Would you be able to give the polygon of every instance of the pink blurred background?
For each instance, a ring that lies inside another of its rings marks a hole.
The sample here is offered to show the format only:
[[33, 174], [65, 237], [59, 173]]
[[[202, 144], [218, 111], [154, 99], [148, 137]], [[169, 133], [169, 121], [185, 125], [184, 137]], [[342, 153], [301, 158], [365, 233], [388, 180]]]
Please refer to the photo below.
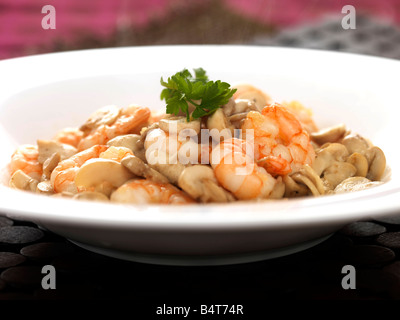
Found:
[[[400, 0], [394, 0], [237, 0], [85, 0], [0, 0], [0, 59], [23, 56], [31, 54], [67, 50], [130, 45], [170, 44], [187, 43], [245, 43], [255, 35], [272, 34], [278, 30], [321, 19], [328, 14], [340, 15], [343, 5], [353, 5], [359, 13], [370, 15], [400, 25]], [[41, 25], [42, 18], [46, 15], [41, 12], [44, 5], [53, 5], [56, 10], [56, 30], [44, 30]]]

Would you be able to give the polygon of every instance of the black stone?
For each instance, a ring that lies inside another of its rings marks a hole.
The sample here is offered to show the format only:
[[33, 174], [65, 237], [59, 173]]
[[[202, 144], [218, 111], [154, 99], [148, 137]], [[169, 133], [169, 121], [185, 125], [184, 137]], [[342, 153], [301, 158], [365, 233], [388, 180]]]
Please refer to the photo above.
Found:
[[26, 261], [26, 258], [23, 256], [19, 254], [11, 252], [0, 252], [0, 269], [3, 269], [19, 265]]
[[0, 217], [0, 227], [12, 226], [15, 223], [12, 220], [5, 217]]
[[51, 258], [55, 258], [61, 256], [70, 254], [74, 252], [73, 247], [67, 243], [59, 242], [41, 242], [43, 243], [38, 243], [26, 246], [21, 249], [20, 253], [24, 256], [34, 260], [42, 260]]
[[370, 237], [379, 235], [385, 232], [386, 232], [386, 228], [383, 226], [373, 222], [354, 222], [347, 225], [339, 231], [339, 232], [348, 236], [355, 237]]
[[377, 237], [376, 242], [380, 245], [393, 249], [397, 249], [396, 250], [400, 249], [400, 232], [387, 232]]
[[34, 242], [40, 239], [44, 236], [43, 232], [37, 228], [26, 226], [9, 226], [0, 228], [0, 243], [15, 244], [22, 244]]
[[395, 215], [397, 216], [392, 215], [394, 216], [388, 216], [384, 217], [374, 218], [374, 220], [380, 223], [382, 223], [390, 225], [400, 225], [400, 215]]
[[376, 265], [384, 265], [395, 259], [395, 253], [390, 249], [382, 246], [374, 245], [356, 245], [342, 251], [342, 259], [347, 263], [358, 265], [366, 266], [367, 265], [371, 266]]
[[18, 266], [12, 267], [7, 269], [1, 273], [0, 278], [10, 285], [17, 287], [28, 287], [40, 285], [41, 281], [44, 276], [41, 272], [42, 268], [38, 266]]

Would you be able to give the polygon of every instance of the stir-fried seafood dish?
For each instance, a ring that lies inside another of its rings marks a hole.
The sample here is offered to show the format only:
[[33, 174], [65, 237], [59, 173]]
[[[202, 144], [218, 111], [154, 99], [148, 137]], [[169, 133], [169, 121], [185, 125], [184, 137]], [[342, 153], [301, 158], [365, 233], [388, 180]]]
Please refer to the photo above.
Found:
[[342, 124], [320, 130], [314, 121], [310, 110], [297, 101], [287, 102], [277, 102], [261, 90], [250, 85], [240, 85], [233, 87], [222, 81], [209, 81], [205, 71], [200, 68], [194, 70], [194, 76], [186, 69], [160, 82], [163, 87], [161, 99], [166, 101], [166, 111], [157, 113], [144, 106], [130, 105], [125, 107], [105, 106], [96, 111], [80, 127], [63, 129], [50, 140], [37, 140], [37, 145], [21, 145], [12, 156], [9, 166], [11, 177], [8, 185], [15, 188], [53, 196], [70, 197], [74, 199], [97, 200], [138, 204], [172, 204], [230, 202], [242, 200], [261, 200], [326, 195], [360, 190], [381, 184], [386, 166], [385, 156], [382, 150], [360, 135], [352, 132]]

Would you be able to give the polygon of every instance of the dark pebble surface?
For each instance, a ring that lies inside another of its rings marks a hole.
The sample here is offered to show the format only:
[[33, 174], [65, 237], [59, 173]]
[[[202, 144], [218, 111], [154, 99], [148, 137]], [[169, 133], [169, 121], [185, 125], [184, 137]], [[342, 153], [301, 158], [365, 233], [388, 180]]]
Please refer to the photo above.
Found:
[[[269, 260], [236, 265], [197, 267], [164, 266], [138, 263], [111, 258], [87, 251], [71, 243], [62, 237], [42, 229], [29, 222], [17, 221], [7, 222], [5, 227], [0, 227], [0, 238], [4, 247], [0, 254], [0, 300], [14, 300], [113, 299], [125, 299], [139, 301], [163, 301], [168, 298], [197, 300], [205, 297], [212, 299], [258, 300], [319, 299], [371, 300], [400, 299], [400, 260], [397, 254], [399, 246], [400, 225], [391, 225], [390, 231], [386, 230], [387, 223], [380, 223], [376, 220], [351, 223], [338, 231], [325, 241], [307, 250], [286, 256]], [[345, 274], [341, 271], [345, 265], [355, 266], [356, 274], [356, 290], [344, 290], [341, 283]], [[54, 267], [55, 273], [56, 289], [46, 289], [42, 287], [42, 281], [47, 274], [43, 269], [44, 265]]]
[[[177, 301], [176, 306], [182, 301], [205, 303], [213, 301], [221, 304], [230, 299], [240, 304], [252, 298], [267, 311], [269, 316], [274, 300], [282, 300], [288, 308], [298, 309], [290, 305], [290, 300], [380, 300], [400, 299], [400, 214], [351, 223], [320, 244], [307, 250], [287, 256], [259, 262], [213, 267], [180, 267], [152, 265], [119, 260], [89, 252], [46, 230], [41, 230], [30, 222], [16, 221], [0, 216], [0, 300], [97, 299], [119, 299], [134, 302], [147, 301], [160, 306], [169, 301]], [[378, 27], [373, 20], [357, 17], [357, 29], [344, 32], [337, 20], [308, 27], [278, 32], [274, 35], [258, 36], [251, 40], [237, 15], [228, 15], [220, 7], [217, 16], [218, 20], [230, 18], [234, 24], [227, 24], [230, 36], [240, 34], [245, 35], [246, 43], [260, 45], [306, 47], [318, 49], [331, 49], [400, 58], [400, 53], [394, 50], [400, 46], [393, 46], [399, 38], [400, 33], [397, 28], [392, 28], [390, 39], [380, 32], [378, 37]], [[172, 34], [175, 38], [177, 30], [193, 39], [193, 33], [188, 34], [184, 28], [177, 28], [173, 23], [173, 32], [160, 33], [158, 24], [151, 31], [155, 33], [137, 36], [129, 30], [132, 39], [138, 38], [136, 43], [123, 42], [123, 45], [133, 45], [154, 44], [156, 35]], [[356, 288], [345, 290], [342, 286], [343, 266], [354, 266], [356, 274]], [[41, 272], [45, 265], [54, 266], [56, 274], [56, 289], [46, 289], [41, 286], [45, 274]], [[116, 43], [83, 41], [79, 48], [65, 46], [61, 42], [59, 50], [99, 47], [110, 47]], [[213, 44], [222, 37], [213, 24], [192, 23], [206, 29], [207, 25], [214, 31], [201, 33], [210, 36]], [[210, 12], [206, 11], [199, 18], [205, 21], [218, 21], [214, 18], [210, 20]], [[152, 308], [142, 319], [150, 318], [156, 312]], [[171, 39], [157, 39], [168, 44]], [[182, 19], [170, 19], [176, 24]], [[235, 26], [237, 32], [232, 32], [231, 26]], [[384, 305], [381, 310], [382, 317], [385, 311]], [[325, 310], [330, 313], [335, 306]], [[135, 318], [140, 318], [135, 314], [131, 314]], [[128, 36], [121, 37], [127, 41]], [[229, 39], [235, 42], [239, 39]]]
[[15, 266], [20, 264], [26, 261], [26, 258], [23, 256], [19, 254], [11, 252], [0, 252], [0, 269], [2, 269]]
[[20, 254], [33, 260], [44, 260], [70, 254], [74, 251], [73, 246], [67, 243], [57, 242], [44, 242], [42, 243], [38, 243], [30, 245], [24, 247], [20, 250]]
[[13, 224], [13, 220], [10, 219], [5, 217], [0, 217], [0, 227], [12, 226]]
[[353, 237], [371, 237], [379, 235], [385, 232], [386, 232], [386, 227], [383, 226], [379, 224], [373, 222], [359, 221], [361, 222], [357, 222], [351, 223], [346, 226], [340, 230], [340, 232], [348, 236]]
[[33, 242], [41, 239], [44, 235], [42, 231], [36, 228], [29, 226], [8, 226], [0, 228], [0, 243], [13, 244], [24, 244]]
[[20, 287], [31, 286], [35, 286], [40, 284], [44, 274], [41, 273], [42, 268], [38, 266], [33, 266], [27, 265], [29, 266], [19, 266], [11, 267], [7, 269], [1, 273], [0, 278], [12, 286]]
[[377, 237], [376, 242], [381, 245], [394, 249], [399, 250], [400, 248], [400, 232], [388, 232], [386, 233], [381, 235]]

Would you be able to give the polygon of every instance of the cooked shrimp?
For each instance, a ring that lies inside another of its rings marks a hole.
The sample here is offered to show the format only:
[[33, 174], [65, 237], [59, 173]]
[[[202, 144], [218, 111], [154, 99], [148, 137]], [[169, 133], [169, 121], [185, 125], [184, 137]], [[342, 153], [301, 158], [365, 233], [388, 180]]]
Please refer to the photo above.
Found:
[[157, 111], [151, 111], [151, 113], [149, 119], [149, 123], [150, 125], [154, 123], [158, 122], [162, 119], [168, 115], [164, 112], [165, 111], [159, 110]]
[[282, 102], [282, 105], [287, 108], [287, 109], [293, 113], [303, 126], [304, 129], [310, 134], [314, 132], [318, 131], [318, 128], [314, 121], [312, 117], [312, 110], [303, 106], [304, 105], [297, 101], [293, 101], [289, 102]]
[[58, 142], [70, 145], [76, 148], [80, 142], [83, 136], [83, 132], [77, 128], [66, 128], [60, 131], [59, 131], [53, 139], [54, 140]]
[[38, 151], [38, 147], [34, 145], [29, 145], [28, 144], [19, 146], [12, 156], [11, 161], [9, 167], [11, 175], [13, 175], [17, 170], [21, 170], [26, 174], [35, 179], [40, 181], [43, 172], [42, 165], [38, 162], [38, 158], [39, 154]]
[[106, 143], [113, 138], [120, 135], [131, 133], [139, 133], [140, 129], [145, 125], [146, 125], [150, 115], [150, 111], [147, 107], [134, 106], [130, 106], [123, 109], [118, 116], [115, 121], [111, 124], [102, 124], [98, 127], [94, 128], [88, 135], [83, 137], [78, 146], [78, 150], [81, 151], [91, 147], [95, 145], [102, 145]]
[[89, 160], [95, 158], [103, 158], [113, 160], [120, 162], [125, 156], [134, 154], [129, 149], [122, 147], [110, 147], [103, 145], [97, 145], [80, 152], [67, 159], [60, 162], [53, 171], [50, 178], [53, 188], [56, 193], [65, 191], [66, 192], [77, 193], [78, 190], [74, 182], [77, 173], [80, 167]]
[[242, 126], [244, 137], [246, 136], [246, 130], [253, 129], [254, 135], [255, 158], [259, 165], [263, 166], [273, 176], [284, 175], [297, 171], [302, 165], [307, 164], [311, 165], [315, 157], [315, 153], [310, 141], [309, 135], [298, 120], [288, 109], [277, 103], [264, 107], [261, 113], [253, 111], [249, 112]]
[[90, 159], [94, 158], [98, 158], [102, 152], [106, 151], [109, 147], [102, 145], [97, 145], [85, 150], [80, 152], [67, 159], [60, 162], [52, 172], [50, 178], [53, 188], [56, 193], [66, 191], [64, 192], [68, 192], [77, 193], [77, 189], [74, 183], [75, 176], [79, 169], [84, 163]]
[[246, 200], [260, 198], [267, 199], [275, 187], [276, 181], [266, 170], [255, 163], [250, 150], [252, 149], [250, 144], [244, 140], [235, 138], [231, 138], [223, 141], [214, 148], [211, 154], [211, 164], [218, 182], [226, 189], [233, 193], [236, 198], [242, 200]]
[[113, 192], [110, 199], [116, 202], [142, 204], [179, 204], [194, 203], [196, 202], [185, 193], [172, 185], [168, 183], [157, 183], [149, 180], [141, 179], [139, 180], [131, 180], [126, 183]]

